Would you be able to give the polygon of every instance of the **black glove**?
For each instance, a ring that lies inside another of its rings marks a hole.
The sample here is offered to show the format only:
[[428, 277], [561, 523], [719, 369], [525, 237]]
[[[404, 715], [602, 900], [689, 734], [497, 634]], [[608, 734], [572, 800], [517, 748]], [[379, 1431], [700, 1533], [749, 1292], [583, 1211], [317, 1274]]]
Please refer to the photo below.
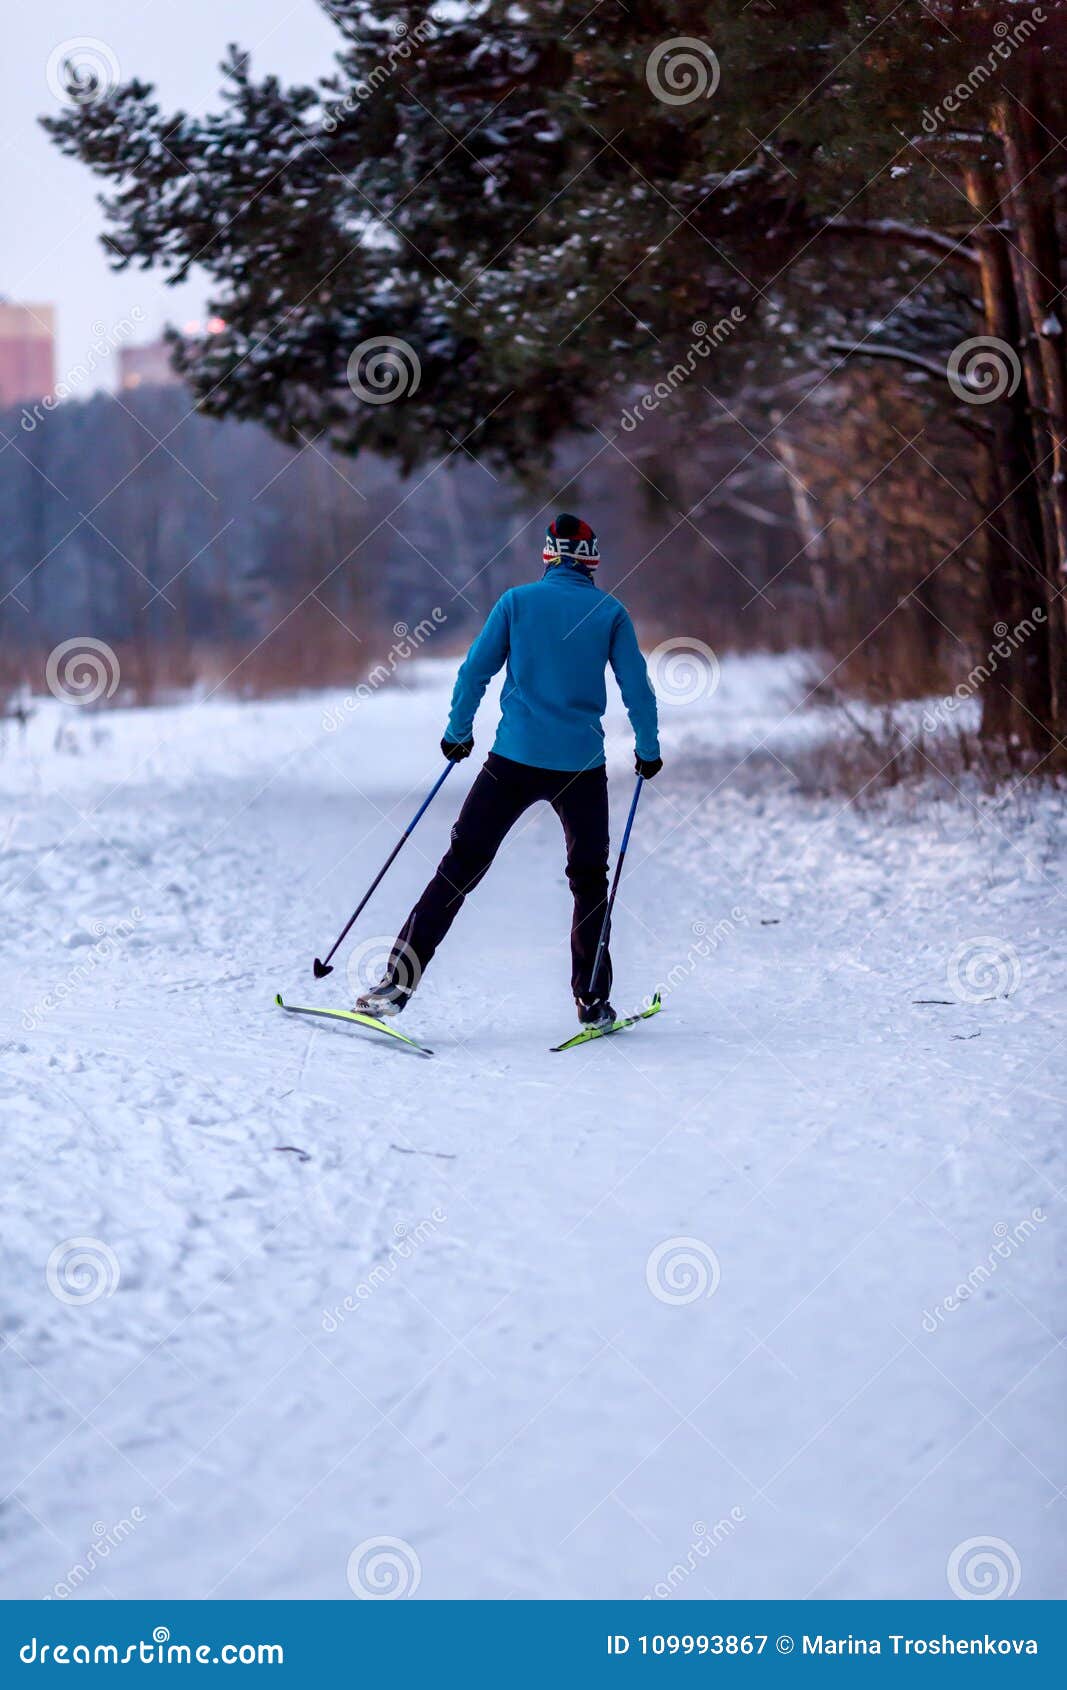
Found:
[[446, 737], [441, 740], [441, 750], [444, 756], [451, 762], [458, 762], [463, 760], [471, 754], [474, 743], [473, 738], [462, 742], [451, 741]]
[[642, 759], [639, 755], [635, 755], [635, 770], [644, 780], [651, 780], [663, 767], [662, 759], [658, 758], [650, 759]]

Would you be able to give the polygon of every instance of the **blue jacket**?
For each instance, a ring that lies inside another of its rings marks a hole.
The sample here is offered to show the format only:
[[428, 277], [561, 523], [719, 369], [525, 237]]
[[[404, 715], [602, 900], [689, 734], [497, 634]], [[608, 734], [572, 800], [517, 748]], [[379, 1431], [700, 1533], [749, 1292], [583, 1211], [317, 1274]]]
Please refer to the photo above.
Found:
[[643, 760], [659, 757], [656, 699], [629, 614], [617, 599], [600, 591], [585, 572], [565, 563], [550, 567], [540, 581], [510, 589], [498, 600], [461, 667], [454, 688], [446, 737], [455, 742], [472, 738], [474, 716], [491, 677], [508, 664], [501, 700], [502, 714], [493, 750], [500, 755], [527, 765], [557, 770], [576, 771], [604, 764], [604, 737], [601, 722], [606, 706], [605, 669], [610, 663], [635, 732], [637, 753]]

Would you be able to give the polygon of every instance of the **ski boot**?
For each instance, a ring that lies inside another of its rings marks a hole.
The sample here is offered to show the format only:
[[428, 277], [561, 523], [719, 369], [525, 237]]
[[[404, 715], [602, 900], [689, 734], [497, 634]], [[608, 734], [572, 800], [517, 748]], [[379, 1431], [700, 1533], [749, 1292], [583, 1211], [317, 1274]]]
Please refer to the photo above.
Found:
[[382, 1020], [398, 1016], [407, 1004], [410, 994], [386, 977], [375, 986], [358, 997], [354, 1006], [357, 1012]]
[[580, 1026], [586, 1027], [599, 1028], [613, 1025], [617, 1018], [616, 1012], [608, 1000], [604, 998], [585, 1000], [578, 998], [576, 1004]]

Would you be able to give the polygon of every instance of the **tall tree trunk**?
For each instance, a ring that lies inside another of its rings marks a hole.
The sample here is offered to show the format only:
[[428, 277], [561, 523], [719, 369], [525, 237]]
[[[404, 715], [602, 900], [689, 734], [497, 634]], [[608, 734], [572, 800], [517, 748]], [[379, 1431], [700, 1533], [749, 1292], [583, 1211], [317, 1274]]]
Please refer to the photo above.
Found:
[[[796, 446], [786, 432], [777, 436], [776, 443], [785, 467], [795, 521], [803, 542], [816, 603], [821, 638], [828, 648], [832, 641], [833, 620], [831, 598], [827, 567], [830, 553], [829, 533], [820, 531], [811, 493], [801, 471]], [[777, 431], [783, 420], [783, 411], [772, 412], [772, 421]]]
[[[989, 409], [992, 432], [983, 448], [979, 471], [985, 519], [981, 536], [985, 565], [984, 599], [991, 631], [1001, 622], [1012, 628], [1039, 601], [1047, 609], [1041, 501], [1035, 474], [1026, 392], [1022, 386]], [[988, 740], [1016, 739], [1043, 752], [1049, 743], [1041, 725], [1052, 722], [1053, 708], [1049, 687], [1047, 624], [1000, 669], [983, 693], [982, 734]], [[999, 206], [992, 169], [986, 160], [971, 155], [962, 168], [968, 200], [983, 222], [976, 236], [986, 331], [993, 337], [1017, 349], [1021, 335], [1008, 242], [999, 224]]]
[[[1067, 626], [1061, 589], [1067, 581], [1067, 374], [1055, 297], [1061, 288], [1059, 252], [1053, 218], [1053, 184], [1056, 153], [1046, 160], [1033, 116], [1009, 96], [996, 106], [995, 125], [1003, 144], [1008, 206], [1016, 234], [1009, 247], [1021, 326], [1024, 334], [1024, 361], [1038, 477], [1046, 516], [1046, 543], [1044, 563], [1047, 597], [1051, 725], [1058, 737], [1067, 726]], [[1039, 98], [1035, 72], [1034, 102]]]

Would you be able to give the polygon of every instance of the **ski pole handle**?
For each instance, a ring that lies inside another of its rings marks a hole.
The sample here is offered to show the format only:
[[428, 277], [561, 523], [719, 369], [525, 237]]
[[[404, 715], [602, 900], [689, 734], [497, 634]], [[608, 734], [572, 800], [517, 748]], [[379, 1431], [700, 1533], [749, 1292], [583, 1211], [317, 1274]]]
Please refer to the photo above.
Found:
[[625, 856], [633, 826], [644, 778], [638, 775], [624, 832], [611, 888], [600, 933], [589, 985], [589, 998], [595, 998], [595, 989], [608, 936], [611, 916]]
[[455, 764], [449, 761], [399, 839], [380, 870], [351, 916], [324, 960], [314, 958], [313, 971], [316, 978], [323, 978], [332, 971], [331, 960], [382, 881], [409, 837], [441, 788]]

